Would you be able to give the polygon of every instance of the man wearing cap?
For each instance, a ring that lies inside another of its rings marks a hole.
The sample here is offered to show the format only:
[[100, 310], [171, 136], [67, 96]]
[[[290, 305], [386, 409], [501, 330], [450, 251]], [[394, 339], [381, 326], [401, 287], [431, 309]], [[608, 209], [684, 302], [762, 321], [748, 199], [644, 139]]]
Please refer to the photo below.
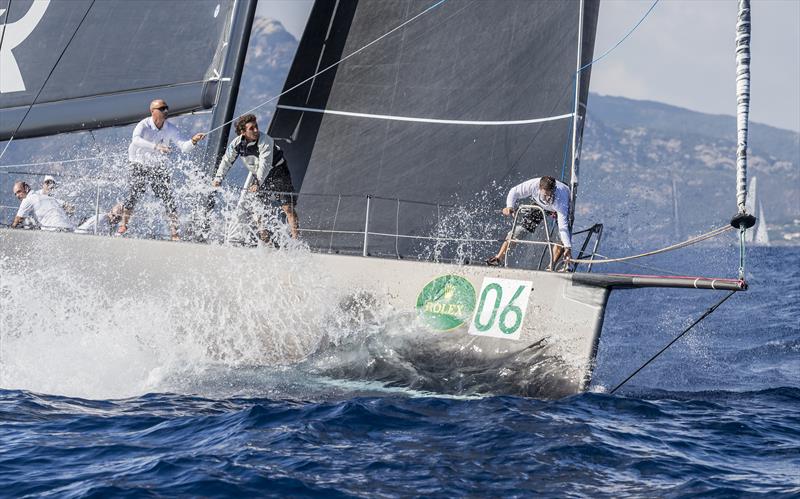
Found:
[[150, 117], [144, 119], [138, 123], [134, 130], [128, 152], [131, 170], [128, 194], [123, 204], [124, 208], [121, 222], [118, 229], [118, 234], [125, 234], [135, 206], [149, 184], [156, 196], [164, 203], [169, 220], [172, 240], [178, 240], [178, 218], [176, 205], [170, 185], [171, 175], [167, 167], [167, 156], [171, 151], [171, 144], [175, 144], [183, 153], [188, 153], [205, 135], [198, 132], [188, 140], [184, 140], [176, 127], [167, 121], [169, 108], [164, 99], [155, 99], [150, 104]]
[[10, 227], [15, 228], [22, 224], [25, 218], [33, 218], [43, 230], [74, 230], [74, 225], [68, 217], [61, 205], [55, 198], [36, 192], [31, 192], [31, 188], [27, 183], [20, 181], [13, 184], [13, 193], [21, 202], [17, 213]]
[[[38, 191], [38, 194], [46, 196], [54, 197], [54, 191], [57, 185], [56, 181], [54, 177], [50, 175], [45, 175], [43, 181], [42, 188]], [[65, 212], [69, 215], [73, 215], [75, 212], [75, 206], [63, 200], [59, 200], [59, 201]]]
[[39, 190], [38, 193], [43, 195], [52, 196], [56, 185], [56, 182], [54, 177], [50, 175], [45, 175], [43, 180], [42, 189]]

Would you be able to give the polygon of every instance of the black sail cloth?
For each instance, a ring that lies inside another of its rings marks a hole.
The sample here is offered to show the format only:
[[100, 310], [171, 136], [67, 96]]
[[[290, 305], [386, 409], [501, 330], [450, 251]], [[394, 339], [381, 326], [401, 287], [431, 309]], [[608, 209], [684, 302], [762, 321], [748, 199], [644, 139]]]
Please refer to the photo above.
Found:
[[[287, 140], [284, 147], [296, 186], [300, 186], [300, 206], [304, 227], [345, 231], [363, 231], [369, 215], [369, 253], [408, 256], [433, 252], [445, 258], [456, 249], [425, 239], [394, 238], [394, 233], [416, 236], [442, 235], [499, 238], [508, 231], [508, 220], [497, 215], [509, 187], [531, 177], [551, 175], [569, 182], [572, 125], [579, 33], [582, 29], [582, 63], [591, 61], [598, 8], [597, 0], [585, 1], [583, 26], [579, 24], [581, 1], [489, 0], [447, 0], [412, 22], [281, 98], [269, 132], [274, 138]], [[359, 49], [435, 4], [428, 0], [361, 0], [345, 2], [316, 2], [285, 86], [286, 90]], [[305, 234], [312, 246], [343, 252], [361, 253], [363, 234]], [[581, 73], [579, 111], [582, 115], [588, 93], [589, 69]], [[535, 123], [488, 124], [548, 118], [554, 119]], [[366, 195], [374, 195], [368, 214]]]
[[3, 68], [0, 77], [0, 140], [47, 135], [62, 132], [131, 123], [140, 120], [152, 98], [164, 98], [170, 105], [170, 111], [175, 114], [212, 107], [216, 96], [215, 70], [221, 65], [224, 40], [229, 28], [233, 0], [54, 0], [35, 2], [31, 0], [0, 0], [0, 20], [5, 26], [0, 52]]

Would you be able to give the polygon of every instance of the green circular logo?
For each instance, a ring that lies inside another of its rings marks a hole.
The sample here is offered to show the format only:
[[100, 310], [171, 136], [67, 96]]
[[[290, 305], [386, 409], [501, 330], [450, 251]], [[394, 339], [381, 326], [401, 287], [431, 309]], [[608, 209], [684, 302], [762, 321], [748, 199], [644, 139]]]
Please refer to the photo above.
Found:
[[447, 275], [436, 278], [426, 285], [418, 296], [416, 306], [419, 315], [428, 325], [435, 329], [444, 331], [453, 329], [460, 326], [470, 319], [474, 310], [476, 299], [476, 293], [472, 284], [465, 278], [454, 275]]

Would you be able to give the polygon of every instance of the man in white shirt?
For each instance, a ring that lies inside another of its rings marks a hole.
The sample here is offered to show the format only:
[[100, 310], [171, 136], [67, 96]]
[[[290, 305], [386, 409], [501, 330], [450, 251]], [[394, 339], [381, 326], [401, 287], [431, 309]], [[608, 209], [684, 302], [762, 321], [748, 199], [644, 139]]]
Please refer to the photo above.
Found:
[[[562, 245], [553, 246], [552, 260], [550, 268], [554, 269], [556, 264], [563, 255], [568, 267], [571, 256], [571, 234], [569, 225], [570, 190], [567, 185], [548, 176], [533, 178], [515, 186], [509, 191], [506, 201], [506, 207], [501, 211], [505, 217], [514, 215], [516, 202], [523, 198], [530, 197], [534, 203], [543, 208], [548, 214], [555, 213], [557, 217], [560, 238]], [[530, 212], [520, 213], [514, 230], [509, 232], [497, 255], [488, 259], [487, 263], [493, 266], [500, 265], [503, 261], [512, 239], [520, 239], [526, 232], [533, 233], [536, 228], [543, 218], [540, 210], [531, 210]]]
[[13, 187], [13, 193], [21, 202], [17, 213], [10, 227], [15, 228], [22, 224], [25, 218], [31, 218], [35, 220], [43, 230], [74, 230], [74, 225], [62, 208], [61, 203], [55, 198], [35, 192], [31, 192], [30, 186], [24, 182], [16, 182]]
[[[54, 192], [56, 188], [57, 184], [55, 178], [51, 175], [45, 175], [43, 180], [42, 189], [36, 192], [42, 195], [47, 196], [54, 197]], [[74, 215], [75, 211], [75, 206], [65, 201], [61, 201], [61, 205], [66, 213], [69, 215]]]
[[184, 153], [188, 153], [205, 135], [198, 132], [188, 140], [184, 140], [175, 126], [167, 122], [169, 107], [163, 99], [156, 99], [150, 103], [151, 116], [140, 121], [134, 130], [128, 153], [131, 169], [129, 193], [123, 204], [124, 210], [121, 222], [118, 229], [118, 234], [123, 234], [127, 232], [129, 220], [140, 197], [146, 190], [148, 183], [157, 197], [164, 203], [169, 220], [172, 239], [178, 241], [178, 217], [175, 202], [170, 185], [171, 175], [167, 168], [167, 156], [171, 151], [170, 143], [174, 144]]
[[50, 175], [45, 175], [43, 180], [42, 189], [39, 190], [38, 193], [43, 195], [52, 196], [56, 185], [56, 182], [54, 177]]
[[121, 220], [123, 209], [122, 203], [118, 202], [112, 208], [109, 212], [91, 216], [85, 220], [76, 228], [75, 232], [85, 234], [97, 232], [99, 234], [111, 235], [114, 228]]

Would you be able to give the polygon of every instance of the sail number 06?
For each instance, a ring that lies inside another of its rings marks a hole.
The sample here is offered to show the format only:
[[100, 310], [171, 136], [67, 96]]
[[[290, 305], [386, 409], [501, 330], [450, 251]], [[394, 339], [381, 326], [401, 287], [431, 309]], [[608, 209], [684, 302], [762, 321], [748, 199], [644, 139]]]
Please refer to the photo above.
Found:
[[507, 339], [519, 339], [520, 329], [523, 323], [532, 284], [530, 281], [485, 278], [482, 285], [480, 295], [473, 318], [470, 325], [469, 333], [474, 335], [489, 336]]

